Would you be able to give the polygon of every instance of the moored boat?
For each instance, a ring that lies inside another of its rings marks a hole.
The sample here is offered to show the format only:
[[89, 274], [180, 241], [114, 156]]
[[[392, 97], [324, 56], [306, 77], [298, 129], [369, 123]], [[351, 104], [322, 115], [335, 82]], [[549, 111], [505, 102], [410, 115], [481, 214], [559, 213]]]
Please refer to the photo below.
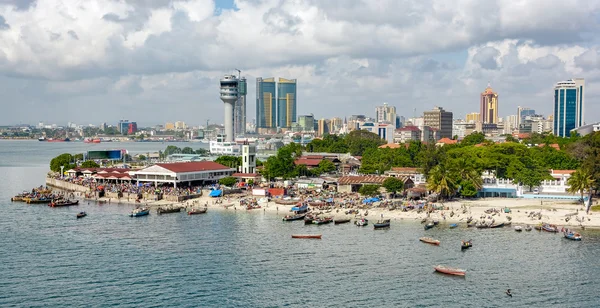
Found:
[[440, 265], [434, 267], [435, 271], [446, 274], [460, 276], [465, 276], [466, 272], [466, 270], [464, 270], [456, 268], [452, 268]]
[[355, 225], [360, 226], [358, 227], [367, 226], [368, 224], [368, 219], [364, 218], [360, 218], [362, 219], [355, 220]]
[[131, 212], [129, 216], [132, 217], [138, 217], [142, 216], [149, 215], [150, 209], [148, 208], [136, 208]]
[[578, 233], [570, 231], [565, 231], [564, 233], [564, 237], [570, 240], [579, 241], [583, 240], [582, 239], [581, 235]]
[[434, 223], [430, 221], [431, 222], [426, 223], [424, 227], [425, 231], [426, 230], [433, 228], [435, 225]]
[[322, 237], [322, 235], [320, 234], [292, 234], [292, 238], [303, 239], [321, 239]]
[[169, 207], [161, 207], [157, 208], [157, 214], [163, 214], [180, 212], [183, 209], [180, 207], [175, 207], [171, 206]]
[[467, 249], [472, 247], [472, 241], [470, 240], [468, 241], [462, 241], [461, 244], [461, 250]]
[[558, 231], [558, 227], [556, 225], [550, 224], [543, 224], [541, 228], [544, 231], [553, 233], [557, 233]]
[[299, 214], [295, 215], [287, 215], [281, 219], [284, 221], [293, 221], [300, 220], [304, 219], [306, 215], [304, 214]]
[[27, 202], [25, 203], [32, 204], [39, 204], [48, 203], [54, 201], [50, 198], [43, 197], [41, 198], [26, 198], [22, 199]]
[[259, 205], [248, 205], [246, 208], [246, 210], [250, 210], [259, 209], [262, 207]]
[[77, 214], [76, 217], [77, 218], [82, 218], [86, 216], [87, 216], [86, 212], [81, 212]]
[[525, 231], [532, 231], [532, 227], [529, 225], [528, 224], [525, 228]]
[[516, 225], [518, 226], [514, 226], [514, 230], [518, 232], [521, 232], [523, 230], [522, 226]]
[[333, 217], [324, 217], [322, 218], [318, 218], [313, 220], [313, 224], [319, 225], [323, 224], [327, 224], [333, 222]]
[[79, 204], [79, 200], [72, 201], [70, 200], [63, 200], [59, 201], [52, 201], [52, 202], [48, 204], [48, 206], [53, 207], [72, 206], [74, 206]]
[[378, 229], [389, 228], [391, 220], [389, 219], [384, 219], [380, 220], [376, 223], [372, 224], [374, 225], [374, 229]]
[[207, 212], [207, 208], [192, 208], [192, 209], [188, 211], [188, 215], [205, 214]]
[[488, 227], [491, 228], [499, 228], [504, 227], [504, 223], [495, 223], [497, 224], [492, 224]]
[[307, 226], [308, 225], [312, 224], [314, 219], [313, 216], [306, 215], [304, 218], [304, 222]]
[[423, 237], [419, 238], [420, 241], [426, 243], [434, 245], [440, 245], [440, 241], [429, 237]]
[[336, 219], [334, 220], [334, 224], [343, 224], [348, 223], [352, 220], [349, 218], [344, 218], [340, 219]]
[[449, 228], [454, 228], [458, 227], [458, 224], [454, 223], [454, 224], [449, 225]]

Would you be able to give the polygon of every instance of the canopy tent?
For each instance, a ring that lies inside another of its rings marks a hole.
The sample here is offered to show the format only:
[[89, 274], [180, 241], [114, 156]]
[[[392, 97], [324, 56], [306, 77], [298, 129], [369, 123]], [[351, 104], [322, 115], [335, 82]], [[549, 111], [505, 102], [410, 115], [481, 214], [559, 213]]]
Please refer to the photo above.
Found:
[[375, 197], [371, 198], [367, 198], [363, 200], [363, 204], [371, 203], [380, 201], [380, 199]]
[[222, 190], [212, 190], [209, 195], [211, 197], [218, 197], [222, 195]]

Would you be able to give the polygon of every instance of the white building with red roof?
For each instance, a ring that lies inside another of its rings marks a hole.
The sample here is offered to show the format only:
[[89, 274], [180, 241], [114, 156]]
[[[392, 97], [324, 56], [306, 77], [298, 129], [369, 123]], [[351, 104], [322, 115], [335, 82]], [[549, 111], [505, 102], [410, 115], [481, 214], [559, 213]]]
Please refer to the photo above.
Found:
[[190, 183], [188, 184], [207, 184], [214, 183], [221, 179], [232, 175], [237, 170], [222, 165], [218, 163], [209, 161], [202, 161], [200, 162], [188, 162], [166, 163], [159, 163], [151, 166], [131, 173], [138, 182], [152, 182], [156, 184], [161, 183], [172, 183], [176, 188], [178, 184]]

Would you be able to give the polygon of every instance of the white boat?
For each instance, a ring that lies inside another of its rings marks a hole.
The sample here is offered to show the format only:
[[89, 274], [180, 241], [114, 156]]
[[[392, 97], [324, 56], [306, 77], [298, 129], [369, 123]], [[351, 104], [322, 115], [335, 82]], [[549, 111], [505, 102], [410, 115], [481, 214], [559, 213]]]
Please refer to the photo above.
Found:
[[517, 226], [519, 225], [515, 226], [514, 225], [514, 230], [518, 232], [521, 232], [523, 230], [522, 226]]

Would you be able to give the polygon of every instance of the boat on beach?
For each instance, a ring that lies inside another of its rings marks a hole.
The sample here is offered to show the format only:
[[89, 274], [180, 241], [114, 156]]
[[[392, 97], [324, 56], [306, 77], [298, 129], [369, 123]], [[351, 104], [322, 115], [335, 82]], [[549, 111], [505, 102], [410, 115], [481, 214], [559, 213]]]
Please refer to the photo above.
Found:
[[368, 219], [364, 218], [360, 218], [362, 219], [355, 220], [354, 224], [360, 227], [367, 226], [368, 224]]
[[532, 227], [529, 225], [528, 224], [525, 228], [525, 231], [532, 231]]
[[274, 203], [281, 205], [293, 205], [297, 204], [298, 201], [292, 200], [282, 200], [278, 199], [274, 201], [276, 202]]
[[541, 227], [542, 230], [547, 232], [556, 233], [559, 231], [557, 226], [552, 224], [543, 224]]
[[259, 209], [261, 208], [261, 206], [256, 204], [257, 205], [247, 205], [246, 210], [250, 210]]
[[454, 224], [449, 225], [449, 228], [454, 228], [458, 227], [458, 224], [454, 223]]
[[518, 232], [524, 231], [523, 230], [522, 226], [517, 226], [519, 225], [515, 226], [514, 225], [514, 230]]
[[301, 220], [305, 218], [306, 216], [306, 214], [298, 214], [296, 215], [287, 215], [282, 218], [283, 221], [292, 221]]
[[334, 220], [334, 224], [343, 224], [348, 223], [352, 220], [349, 218], [341, 218], [343, 219], [338, 219]]
[[86, 212], [81, 212], [77, 214], [76, 213], [76, 218], [82, 218], [86, 216], [87, 216]]
[[157, 214], [163, 214], [172, 213], [181, 212], [182, 208], [180, 207], [176, 207], [170, 206], [172, 207], [161, 207], [157, 208]]
[[465, 276], [466, 272], [466, 270], [456, 268], [452, 268], [440, 265], [438, 265], [434, 267], [435, 272], [439, 272], [444, 274], [460, 276]]
[[434, 245], [440, 245], [440, 241], [429, 237], [423, 237], [419, 238], [420, 241], [426, 243]]
[[60, 201], [54, 201], [48, 204], [48, 206], [53, 207], [74, 206], [79, 204], [79, 200], [72, 201], [70, 200], [62, 200]]
[[318, 225], [327, 224], [333, 222], [333, 217], [322, 217], [324, 218], [320, 218], [314, 219], [312, 223]]
[[497, 224], [492, 224], [488, 227], [491, 228], [499, 228], [504, 227], [505, 224], [503, 223], [495, 223]]
[[129, 216], [132, 217], [137, 217], [149, 215], [150, 211], [150, 209], [148, 208], [136, 208], [131, 212]]
[[314, 217], [311, 215], [307, 215], [304, 217], [304, 221], [305, 225], [309, 225], [313, 223]]
[[389, 228], [391, 220], [389, 219], [384, 219], [380, 220], [376, 223], [372, 224], [374, 225], [374, 229], [378, 229]]
[[578, 233], [570, 231], [565, 231], [564, 233], [564, 237], [567, 239], [577, 241], [581, 241], [582, 239], [581, 235]]
[[303, 239], [321, 239], [322, 237], [322, 235], [320, 234], [292, 234], [292, 238]]
[[462, 241], [461, 244], [461, 250], [467, 249], [472, 247], [472, 241], [470, 240], [468, 241]]
[[205, 214], [207, 212], [207, 208], [192, 208], [192, 209], [188, 211], [188, 215]]
[[42, 198], [23, 198], [24, 201], [28, 204], [40, 204], [49, 203], [53, 201], [53, 199], [44, 197], [40, 197]]

